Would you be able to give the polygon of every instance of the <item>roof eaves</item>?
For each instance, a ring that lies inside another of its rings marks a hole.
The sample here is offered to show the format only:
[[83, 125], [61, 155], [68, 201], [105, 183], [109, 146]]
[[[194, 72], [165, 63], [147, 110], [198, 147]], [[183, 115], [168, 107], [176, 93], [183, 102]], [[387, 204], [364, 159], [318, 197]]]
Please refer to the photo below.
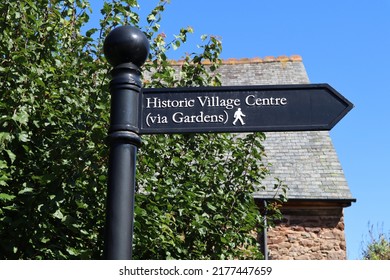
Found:
[[[299, 55], [293, 55], [289, 56], [283, 55], [277, 57], [271, 56], [267, 56], [263, 58], [256, 57], [252, 58], [241, 58], [237, 59], [237, 58], [222, 59], [221, 64], [224, 65], [228, 65], [249, 64], [267, 63], [278, 62], [284, 63], [291, 62], [302, 62], [302, 57]], [[184, 60], [171, 60], [169, 61], [171, 66], [180, 66], [184, 64]], [[208, 60], [204, 60], [203, 59], [202, 64], [206, 65], [210, 65], [212, 61]]]

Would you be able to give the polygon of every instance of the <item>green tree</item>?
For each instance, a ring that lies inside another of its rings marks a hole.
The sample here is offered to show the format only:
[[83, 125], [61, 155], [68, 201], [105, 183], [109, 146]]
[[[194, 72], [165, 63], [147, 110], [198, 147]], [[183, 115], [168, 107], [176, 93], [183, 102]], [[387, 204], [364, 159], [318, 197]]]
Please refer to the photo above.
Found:
[[[150, 57], [142, 70], [150, 76], [144, 83], [145, 87], [220, 85], [220, 81], [216, 71], [220, 63], [221, 42], [214, 36], [204, 36], [202, 52], [185, 55], [181, 68], [177, 69], [170, 65], [167, 55], [168, 49], [176, 49], [185, 43], [191, 28], [183, 28], [169, 42], [160, 29], [160, 19], [168, 1], [160, 1], [147, 17], [147, 26], [142, 28], [136, 9], [139, 3], [135, 0], [104, 2], [101, 12], [100, 26], [84, 31], [92, 11], [87, 0], [29, 0], [19, 1], [5, 0], [0, 3], [0, 95], [0, 259], [99, 259], [102, 254], [108, 148], [105, 143], [109, 120], [109, 66], [102, 55], [102, 42], [112, 27], [128, 24], [139, 27], [146, 33], [151, 43]], [[269, 171], [260, 161], [264, 153], [261, 143], [264, 134], [256, 133], [243, 136], [227, 134], [179, 135], [144, 136], [138, 162], [134, 258], [220, 259], [227, 258], [261, 258], [253, 230], [263, 223], [252, 197], [255, 185], [261, 186], [261, 180]], [[211, 63], [207, 68], [203, 63], [206, 59]]]
[[372, 225], [371, 225], [369, 229], [369, 241], [365, 244], [363, 244], [364, 247], [362, 251], [362, 258], [366, 260], [390, 260], [390, 235], [383, 232], [383, 230], [376, 232], [375, 231]]

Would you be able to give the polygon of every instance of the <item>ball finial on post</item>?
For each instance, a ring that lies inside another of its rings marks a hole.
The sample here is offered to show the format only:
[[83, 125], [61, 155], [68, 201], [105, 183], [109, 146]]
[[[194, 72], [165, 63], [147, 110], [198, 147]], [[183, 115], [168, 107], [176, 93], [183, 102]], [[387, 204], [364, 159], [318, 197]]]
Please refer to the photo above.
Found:
[[146, 36], [142, 31], [137, 28], [130, 26], [121, 26], [112, 30], [107, 36], [104, 42], [104, 46], [103, 47], [105, 56], [108, 62], [114, 67], [120, 64], [125, 63], [132, 63], [139, 67], [143, 65], [147, 58], [149, 53], [149, 42]]

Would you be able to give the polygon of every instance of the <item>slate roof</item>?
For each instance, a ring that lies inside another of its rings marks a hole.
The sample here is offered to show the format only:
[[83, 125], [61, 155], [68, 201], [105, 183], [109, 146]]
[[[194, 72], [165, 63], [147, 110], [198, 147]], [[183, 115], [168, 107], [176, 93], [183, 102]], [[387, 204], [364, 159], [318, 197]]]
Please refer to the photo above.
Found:
[[[268, 190], [255, 193], [255, 198], [263, 199], [274, 198], [275, 192], [271, 189], [275, 182], [274, 177], [278, 178], [289, 187], [288, 194], [288, 199], [307, 200], [332, 200], [355, 201], [348, 186], [339, 160], [328, 131], [302, 131], [300, 132], [269, 132], [265, 134], [267, 138], [264, 144], [267, 157], [266, 161], [272, 164], [270, 177], [264, 180], [264, 186], [270, 186]], [[225, 60], [219, 70], [222, 76], [222, 85], [227, 86], [233, 85], [308, 84], [309, 80], [304, 66], [301, 57], [296, 55], [288, 57], [284, 56], [275, 58], [271, 57], [248, 59], [233, 59]]]

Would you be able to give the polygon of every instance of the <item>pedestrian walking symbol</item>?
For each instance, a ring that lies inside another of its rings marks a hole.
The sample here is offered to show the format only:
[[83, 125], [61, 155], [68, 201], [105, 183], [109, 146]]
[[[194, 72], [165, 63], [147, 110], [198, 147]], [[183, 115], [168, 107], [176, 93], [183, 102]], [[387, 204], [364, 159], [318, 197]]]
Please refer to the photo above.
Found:
[[247, 116], [242, 113], [241, 108], [238, 108], [236, 112], [234, 114], [234, 118], [233, 125], [236, 125], [236, 122], [239, 121], [240, 121], [241, 125], [245, 125], [245, 122], [243, 121], [243, 117]]

